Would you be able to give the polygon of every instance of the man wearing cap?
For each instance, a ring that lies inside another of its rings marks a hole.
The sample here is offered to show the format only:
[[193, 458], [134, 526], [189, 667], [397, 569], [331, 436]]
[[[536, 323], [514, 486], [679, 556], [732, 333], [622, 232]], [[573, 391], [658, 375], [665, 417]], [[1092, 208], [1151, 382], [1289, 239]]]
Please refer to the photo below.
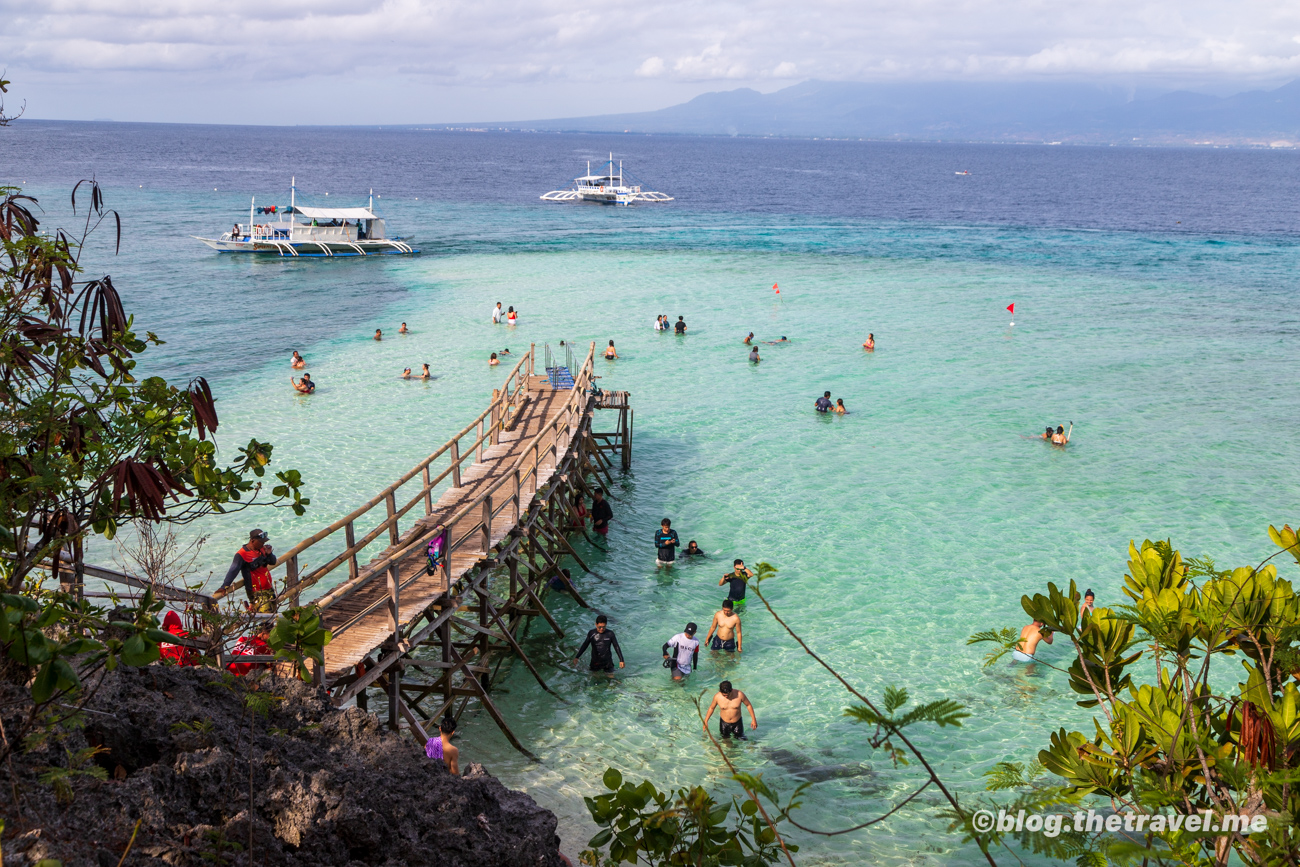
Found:
[[236, 552], [231, 565], [220, 589], [224, 590], [232, 584], [236, 577], [242, 575], [250, 606], [259, 607], [269, 601], [274, 595], [270, 569], [277, 562], [268, 539], [268, 534], [260, 529], [255, 529], [250, 532], [249, 541]]
[[[690, 675], [693, 668], [698, 665], [698, 653], [700, 642], [693, 638], [697, 631], [697, 626], [693, 621], [686, 625], [684, 632], [673, 636], [670, 641], [664, 644], [662, 650], [665, 667], [671, 667], [673, 680], [678, 681]], [[675, 661], [669, 664], [670, 648], [675, 651]]]

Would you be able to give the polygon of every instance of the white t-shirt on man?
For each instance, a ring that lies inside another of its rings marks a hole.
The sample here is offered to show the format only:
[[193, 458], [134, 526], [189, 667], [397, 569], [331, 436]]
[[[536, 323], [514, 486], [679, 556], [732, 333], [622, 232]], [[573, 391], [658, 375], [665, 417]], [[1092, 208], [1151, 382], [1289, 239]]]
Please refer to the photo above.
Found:
[[670, 647], [675, 645], [677, 652], [676, 667], [685, 674], [691, 674], [693, 656], [700, 643], [697, 639], [689, 637], [683, 632], [672, 637], [669, 642]]
[[500, 323], [504, 314], [500, 304], [497, 304], [492, 313], [492, 321], [496, 324]]

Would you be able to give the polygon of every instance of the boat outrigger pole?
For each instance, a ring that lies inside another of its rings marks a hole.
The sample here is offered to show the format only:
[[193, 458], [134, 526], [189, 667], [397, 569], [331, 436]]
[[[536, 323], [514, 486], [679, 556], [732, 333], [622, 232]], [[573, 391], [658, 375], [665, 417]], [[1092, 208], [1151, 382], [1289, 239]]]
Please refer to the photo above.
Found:
[[[248, 233], [251, 243], [253, 232], [255, 196], [250, 199], [250, 214], [248, 228]], [[236, 238], [231, 240], [237, 240]]]

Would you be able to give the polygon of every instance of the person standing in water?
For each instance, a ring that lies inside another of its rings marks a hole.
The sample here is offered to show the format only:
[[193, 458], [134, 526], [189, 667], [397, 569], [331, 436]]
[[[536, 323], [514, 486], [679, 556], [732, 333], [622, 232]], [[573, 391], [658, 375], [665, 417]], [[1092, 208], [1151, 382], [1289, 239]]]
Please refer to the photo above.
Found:
[[607, 536], [609, 531], [609, 522], [613, 519], [612, 510], [605, 498], [603, 488], [596, 488], [593, 492], [593, 504], [591, 509], [592, 523], [593, 528], [603, 536]]
[[449, 773], [453, 775], [459, 775], [459, 766], [458, 762], [459, 754], [458, 748], [451, 743], [457, 726], [456, 719], [449, 714], [439, 724], [438, 734], [427, 741], [425, 751], [428, 758], [443, 761]]
[[831, 393], [830, 391], [825, 391], [823, 397], [817, 399], [815, 403], [815, 410], [821, 413], [829, 412], [832, 408]]
[[488, 362], [489, 366], [497, 366], [499, 363], [497, 353], [493, 352], [491, 354]]
[[1033, 656], [1040, 641], [1045, 641], [1049, 645], [1053, 643], [1053, 636], [1051, 630], [1046, 628], [1043, 621], [1036, 620], [1022, 628], [1016, 650], [1012, 650], [1012, 656], [1015, 661], [1031, 663], [1037, 661]]
[[844, 404], [842, 397], [841, 399], [837, 399], [836, 404], [833, 410], [836, 414], [848, 414], [848, 411]]
[[748, 360], [752, 363], [757, 363], [761, 361], [759, 351], [757, 346], [753, 346], [748, 356]]
[[677, 532], [671, 529], [671, 520], [665, 517], [661, 522], [661, 527], [654, 540], [657, 551], [656, 566], [660, 568], [673, 565], [676, 554], [675, 550], [680, 544]]
[[422, 371], [420, 379], [425, 380], [429, 380], [431, 376], [428, 363], [424, 363], [422, 366]]
[[732, 600], [728, 599], [722, 603], [722, 610], [715, 613], [713, 620], [706, 636], [705, 643], [709, 645], [712, 650], [720, 650], [728, 652], [741, 652], [743, 643], [740, 616], [734, 612], [734, 604]]
[[501, 302], [497, 302], [495, 307], [492, 312], [492, 320], [493, 324], [500, 324], [504, 315]]
[[753, 577], [753, 572], [746, 567], [742, 559], [736, 559], [733, 563], [733, 571], [724, 575], [718, 582], [718, 587], [729, 583], [729, 590], [728, 599], [734, 603], [740, 603], [745, 599], [747, 580]]
[[295, 369], [301, 369], [305, 367], [306, 363], [297, 350], [294, 350], [292, 354], [291, 363], [291, 367]]
[[687, 330], [687, 326], [684, 321], [684, 317], [679, 315], [678, 320], [674, 327], [676, 334], [685, 334]]
[[507, 311], [506, 322], [508, 326], [514, 326], [517, 321], [517, 314], [512, 306], [510, 306]]
[[745, 740], [741, 709], [742, 705], [750, 710], [752, 729], [758, 726], [753, 706], [743, 692], [735, 689], [730, 681], [722, 681], [719, 686], [719, 691], [714, 697], [705, 715], [703, 722], [704, 729], [707, 734], [707, 723], [715, 707], [719, 709], [720, 726], [719, 731], [721, 739], [728, 739], [733, 736], [741, 740]]
[[376, 341], [382, 341], [382, 330], [377, 328], [373, 338]]
[[869, 333], [867, 340], [864, 342], [863, 347], [867, 352], [873, 352], [875, 347], [874, 334]]
[[1058, 425], [1054, 434], [1052, 435], [1051, 440], [1052, 444], [1057, 445], [1064, 446], [1069, 443], [1070, 434], [1067, 434], [1063, 426]]
[[1080, 609], [1080, 618], [1085, 613], [1090, 613], [1094, 612], [1094, 608], [1095, 596], [1093, 590], [1090, 588], [1085, 592]]
[[690, 675], [694, 667], [698, 666], [698, 653], [700, 642], [694, 638], [697, 628], [695, 622], [689, 622], [683, 632], [672, 637], [662, 648], [663, 658], [666, 664], [670, 658], [670, 649], [675, 655], [675, 661], [669, 666], [672, 671], [672, 679], [677, 682]]
[[589, 645], [591, 649], [590, 671], [612, 673], [614, 669], [611, 651], [619, 656], [618, 668], [624, 668], [624, 658], [614, 632], [607, 628], [607, 617], [602, 614], [597, 616], [594, 629], [589, 631], [583, 643], [575, 655], [574, 664], [578, 663]]
[[409, 333], [406, 322], [402, 322], [399, 328], [399, 334], [405, 334]]
[[302, 394], [308, 395], [313, 394], [317, 384], [311, 378], [310, 373], [304, 372], [300, 380], [297, 381], [291, 376], [290, 380], [295, 390]]
[[619, 357], [615, 349], [614, 340], [610, 339], [607, 347], [604, 352], [604, 358], [612, 360], [616, 359]]
[[411, 368], [405, 368], [402, 373], [401, 378], [410, 380], [411, 376]]

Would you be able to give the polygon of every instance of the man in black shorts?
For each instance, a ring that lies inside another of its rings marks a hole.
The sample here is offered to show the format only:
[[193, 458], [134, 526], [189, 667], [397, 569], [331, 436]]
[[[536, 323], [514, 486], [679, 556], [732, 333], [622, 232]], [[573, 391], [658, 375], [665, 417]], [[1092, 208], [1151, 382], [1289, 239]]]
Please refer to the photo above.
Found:
[[590, 671], [612, 673], [614, 668], [611, 650], [619, 656], [619, 669], [624, 668], [624, 658], [615, 635], [612, 630], [607, 629], [607, 617], [602, 614], [597, 616], [595, 628], [589, 631], [585, 640], [575, 656], [574, 662], [577, 663], [590, 644], [591, 650]]
[[719, 691], [714, 697], [704, 717], [704, 727], [707, 734], [707, 723], [715, 707], [719, 709], [720, 729], [720, 737], [725, 740], [734, 737], [742, 740], [746, 739], [743, 724], [741, 706], [748, 708], [751, 715], [752, 728], [757, 728], [756, 716], [751, 703], [742, 691], [734, 689], [730, 681], [723, 681], [719, 686]]
[[676, 334], [685, 334], [688, 329], [683, 316], [679, 316], [677, 322], [674, 327]]

